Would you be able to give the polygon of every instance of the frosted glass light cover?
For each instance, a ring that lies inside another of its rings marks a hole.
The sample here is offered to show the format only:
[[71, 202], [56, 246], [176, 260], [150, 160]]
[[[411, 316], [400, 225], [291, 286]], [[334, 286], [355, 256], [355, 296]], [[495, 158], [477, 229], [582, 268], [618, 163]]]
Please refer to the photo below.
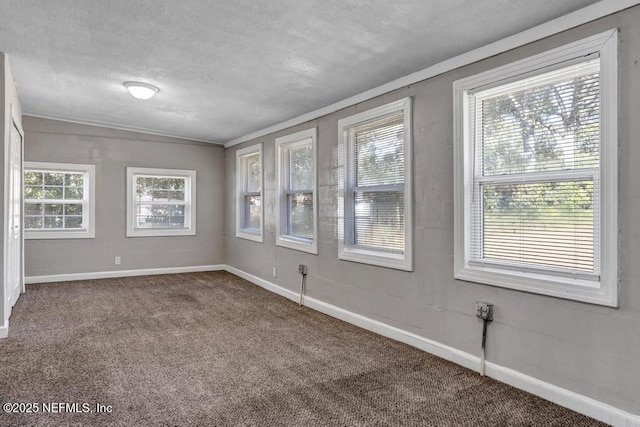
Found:
[[133, 97], [137, 99], [143, 100], [147, 100], [154, 96], [159, 90], [159, 88], [155, 86], [149, 84], [138, 82], [125, 82], [124, 85], [128, 90]]

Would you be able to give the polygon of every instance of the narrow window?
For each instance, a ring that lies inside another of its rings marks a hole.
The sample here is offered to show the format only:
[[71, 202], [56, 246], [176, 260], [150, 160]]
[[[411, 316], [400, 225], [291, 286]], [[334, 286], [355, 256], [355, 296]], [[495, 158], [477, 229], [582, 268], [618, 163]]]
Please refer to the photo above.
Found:
[[277, 245], [317, 254], [317, 228], [316, 173], [316, 128], [311, 129], [276, 139], [278, 189], [279, 187], [277, 234]]
[[411, 106], [410, 97], [402, 100], [343, 119], [339, 121], [339, 135], [342, 154], [341, 161], [344, 172], [340, 203], [344, 209], [338, 256], [342, 259], [406, 270], [412, 270], [411, 219]]
[[237, 187], [236, 237], [262, 242], [263, 240], [263, 209], [262, 186], [262, 145], [260, 144], [236, 151]]

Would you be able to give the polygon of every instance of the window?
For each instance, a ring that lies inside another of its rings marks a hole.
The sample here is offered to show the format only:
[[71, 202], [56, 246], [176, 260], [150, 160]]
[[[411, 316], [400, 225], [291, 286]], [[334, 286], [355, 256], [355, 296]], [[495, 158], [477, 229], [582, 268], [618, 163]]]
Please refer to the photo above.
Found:
[[407, 98], [340, 120], [338, 125], [340, 152], [339, 167], [341, 171], [339, 208], [343, 216], [339, 231], [339, 258], [346, 260], [411, 271], [412, 267], [411, 164], [411, 98]]
[[261, 242], [263, 241], [263, 220], [262, 175], [262, 144], [258, 144], [247, 148], [241, 149], [236, 152], [237, 193], [236, 220], [236, 236], [238, 237]]
[[180, 236], [196, 234], [196, 171], [192, 170], [162, 169], [149, 168], [127, 167], [127, 237], [162, 236]]
[[95, 236], [95, 208], [94, 187], [95, 165], [89, 165], [49, 163], [33, 162], [24, 162], [24, 227], [26, 239], [92, 238]]
[[311, 129], [276, 139], [277, 155], [277, 174], [279, 193], [277, 212], [279, 216], [277, 223], [276, 241], [277, 245], [317, 254], [317, 218], [316, 179], [316, 128]]
[[611, 306], [617, 306], [617, 110], [616, 31], [598, 35], [507, 66], [455, 82], [456, 205], [455, 222], [455, 278]]

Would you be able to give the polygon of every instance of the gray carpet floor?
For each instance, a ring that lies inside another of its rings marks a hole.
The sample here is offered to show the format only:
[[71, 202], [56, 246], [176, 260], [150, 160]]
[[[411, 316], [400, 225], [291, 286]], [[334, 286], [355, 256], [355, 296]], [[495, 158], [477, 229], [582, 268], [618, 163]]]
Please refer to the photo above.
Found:
[[[394, 426], [398, 425], [479, 426], [501, 425], [582, 426], [602, 425], [596, 421], [406, 345], [385, 338], [298, 305], [225, 272], [212, 272], [30, 285], [15, 307], [11, 319], [9, 337], [0, 341], [0, 403], [38, 403], [39, 413], [0, 413], [0, 425], [108, 425], [131, 426], [159, 425], [202, 426]], [[109, 413], [95, 413], [96, 403], [113, 407]]]

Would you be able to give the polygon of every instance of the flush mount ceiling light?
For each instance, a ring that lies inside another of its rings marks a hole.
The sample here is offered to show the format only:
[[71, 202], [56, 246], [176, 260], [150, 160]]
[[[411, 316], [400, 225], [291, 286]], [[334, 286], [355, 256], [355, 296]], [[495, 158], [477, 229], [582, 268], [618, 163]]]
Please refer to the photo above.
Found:
[[154, 96], [158, 91], [159, 93], [159, 88], [153, 85], [145, 83], [139, 82], [129, 81], [124, 83], [124, 85], [128, 90], [133, 97], [137, 99], [143, 100], [147, 100]]

